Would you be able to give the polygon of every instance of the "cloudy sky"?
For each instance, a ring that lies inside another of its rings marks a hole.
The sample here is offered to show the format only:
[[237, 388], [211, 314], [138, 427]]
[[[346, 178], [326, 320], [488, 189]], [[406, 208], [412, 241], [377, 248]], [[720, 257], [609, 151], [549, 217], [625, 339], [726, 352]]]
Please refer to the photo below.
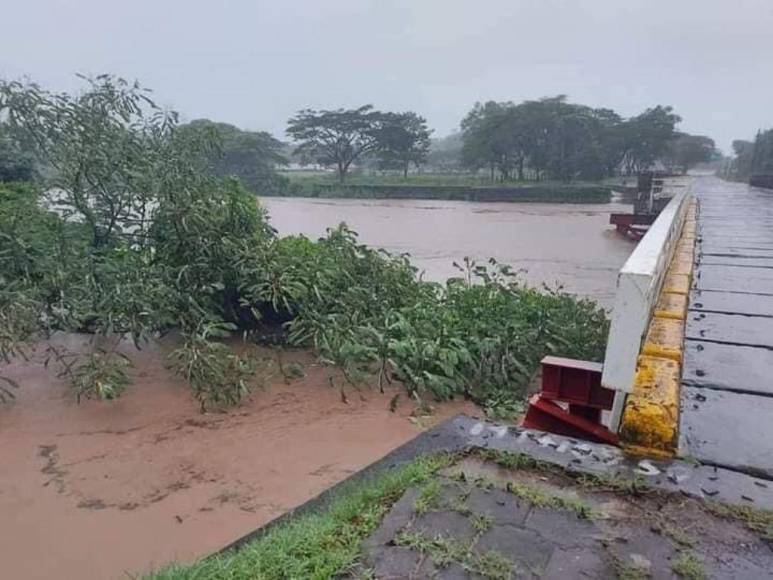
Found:
[[179, 110], [186, 119], [208, 117], [252, 129], [267, 129], [282, 137], [286, 119], [301, 107], [332, 108], [370, 103], [384, 109], [419, 111], [441, 135], [449, 133], [476, 100], [523, 100], [564, 93], [574, 101], [613, 108], [628, 116], [656, 104], [671, 104], [683, 118], [682, 130], [710, 135], [726, 151], [733, 138], [750, 138], [759, 127], [773, 127], [773, 0], [271, 0], [129, 0], [1, 0], [0, 77], [27, 77], [56, 90], [74, 90], [79, 86], [73, 74], [109, 72], [140, 81], [155, 91], [158, 102]]

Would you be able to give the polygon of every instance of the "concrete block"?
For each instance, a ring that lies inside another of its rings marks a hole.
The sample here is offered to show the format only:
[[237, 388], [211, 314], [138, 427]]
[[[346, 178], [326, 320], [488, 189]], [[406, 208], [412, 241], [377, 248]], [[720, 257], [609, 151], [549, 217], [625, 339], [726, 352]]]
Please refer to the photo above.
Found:
[[680, 383], [680, 368], [678, 363], [671, 359], [648, 356], [639, 356], [633, 391], [627, 398], [621, 426], [620, 435], [625, 446], [649, 455], [672, 455], [677, 448], [678, 438]]
[[655, 307], [654, 314], [655, 318], [669, 318], [673, 319], [684, 320], [686, 316], [688, 304], [688, 297], [683, 294], [677, 294], [662, 292]]
[[685, 274], [671, 273], [666, 275], [663, 286], [662, 292], [674, 293], [688, 295], [690, 288], [690, 276]]
[[676, 318], [664, 318], [654, 317], [651, 322], [642, 349], [642, 354], [650, 356], [668, 358], [681, 363], [684, 337], [684, 321]]

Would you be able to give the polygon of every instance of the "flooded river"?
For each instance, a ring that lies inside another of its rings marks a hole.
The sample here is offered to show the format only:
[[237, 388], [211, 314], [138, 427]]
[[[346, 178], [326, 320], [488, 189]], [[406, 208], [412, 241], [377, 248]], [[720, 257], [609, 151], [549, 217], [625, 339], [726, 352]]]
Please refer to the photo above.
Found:
[[611, 307], [617, 272], [633, 249], [633, 243], [617, 235], [608, 223], [609, 212], [631, 210], [631, 205], [615, 204], [491, 203], [415, 200], [365, 200], [278, 198], [263, 198], [263, 202], [270, 212], [272, 224], [283, 234], [304, 234], [313, 238], [324, 235], [326, 229], [343, 221], [359, 233], [363, 243], [398, 253], [407, 252], [429, 280], [442, 281], [459, 272], [451, 265], [467, 256], [482, 262], [491, 257], [525, 271], [524, 276], [529, 284], [562, 285], [567, 291], [598, 300], [604, 307]]

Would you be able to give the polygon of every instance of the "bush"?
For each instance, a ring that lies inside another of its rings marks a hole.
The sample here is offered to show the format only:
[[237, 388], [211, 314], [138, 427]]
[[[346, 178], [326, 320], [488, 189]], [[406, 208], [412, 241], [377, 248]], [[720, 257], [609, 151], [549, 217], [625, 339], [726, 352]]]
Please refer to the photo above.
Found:
[[[542, 356], [552, 354], [598, 359], [602, 356], [607, 326], [605, 315], [595, 304], [556, 291], [527, 288], [506, 265], [464, 262], [460, 277], [441, 284], [421, 281], [408, 256], [368, 248], [358, 242], [356, 233], [341, 225], [316, 242], [303, 237], [277, 237], [256, 197], [234, 179], [216, 179], [201, 161], [212, 146], [204, 132], [176, 131], [176, 115], [159, 110], [140, 87], [112, 77], [98, 77], [81, 96], [52, 95], [36, 86], [0, 82], [0, 100], [11, 112], [9, 129], [24, 136], [19, 142], [40, 144], [36, 156], [51, 167], [52, 181], [34, 185], [8, 185], [0, 192], [0, 355], [14, 357], [33, 335], [54, 330], [90, 332], [116, 341], [129, 336], [137, 346], [172, 328], [180, 329], [184, 344], [171, 355], [171, 364], [190, 384], [203, 409], [237, 404], [247, 395], [254, 380], [256, 361], [236, 354], [221, 340], [231, 332], [271, 326], [291, 345], [314, 347], [323, 363], [338, 366], [352, 385], [375, 373], [381, 386], [395, 378], [403, 382], [414, 399], [469, 396], [493, 411], [511, 412], [520, 404]], [[128, 386], [127, 361], [115, 349], [88, 353], [56, 353], [79, 397], [114, 398]], [[54, 194], [56, 211], [47, 210]]]

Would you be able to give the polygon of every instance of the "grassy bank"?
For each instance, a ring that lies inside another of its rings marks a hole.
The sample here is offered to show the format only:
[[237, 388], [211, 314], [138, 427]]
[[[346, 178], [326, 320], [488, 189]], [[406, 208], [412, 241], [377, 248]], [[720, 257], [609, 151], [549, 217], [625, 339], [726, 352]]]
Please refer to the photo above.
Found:
[[332, 578], [351, 571], [359, 556], [361, 542], [377, 527], [388, 510], [408, 488], [425, 482], [439, 469], [449, 464], [453, 458], [446, 455], [421, 458], [374, 481], [354, 484], [345, 487], [327, 510], [298, 517], [271, 529], [239, 550], [205, 559], [189, 566], [172, 566], [151, 576], [152, 580], [182, 580], [228, 578], [235, 580], [261, 578]]
[[381, 175], [354, 174], [348, 177], [346, 183], [340, 184], [333, 174], [322, 172], [288, 172], [284, 174], [289, 180], [289, 185], [276, 195], [308, 197], [370, 199], [416, 199], [507, 202], [604, 203], [610, 200], [610, 186], [620, 180], [592, 182], [494, 182], [483, 176], [471, 174], [413, 174], [406, 179], [391, 174]]

